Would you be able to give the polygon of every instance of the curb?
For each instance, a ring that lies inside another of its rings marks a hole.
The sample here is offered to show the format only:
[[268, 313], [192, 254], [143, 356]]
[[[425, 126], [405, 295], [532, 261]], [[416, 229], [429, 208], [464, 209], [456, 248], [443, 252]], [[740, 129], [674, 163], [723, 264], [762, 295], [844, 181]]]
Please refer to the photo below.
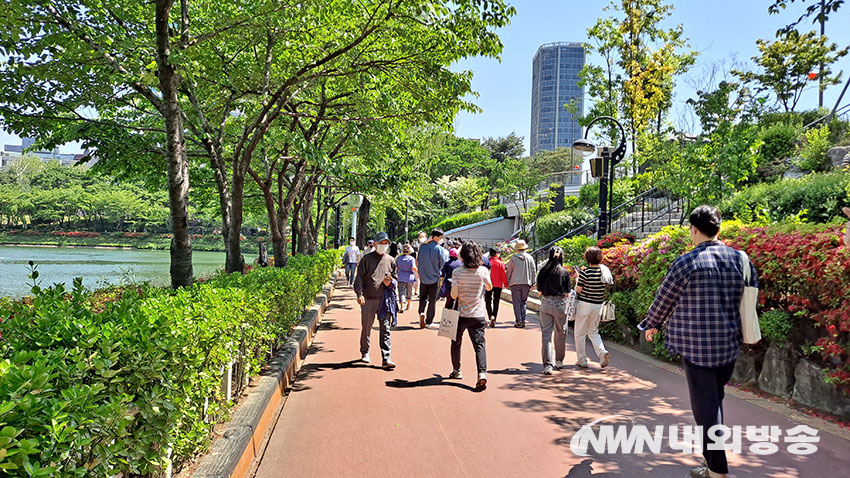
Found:
[[[541, 303], [538, 292], [536, 296], [533, 294], [537, 291], [532, 291], [529, 295], [526, 305], [527, 309], [532, 311], [539, 312], [540, 307]], [[511, 292], [509, 288], [507, 288], [502, 290], [501, 296], [501, 300], [508, 302], [512, 302], [511, 297]]]
[[201, 459], [193, 472], [188, 475], [194, 478], [247, 478], [253, 467], [255, 460], [262, 456], [264, 441], [283, 405], [285, 395], [307, 354], [323, 315], [335, 290], [334, 286], [340, 272], [335, 271], [330, 280], [317, 296], [313, 305], [301, 315], [301, 319], [278, 353], [270, 362], [267, 369], [259, 375], [241, 405], [234, 411], [221, 436], [214, 440], [208, 453]]

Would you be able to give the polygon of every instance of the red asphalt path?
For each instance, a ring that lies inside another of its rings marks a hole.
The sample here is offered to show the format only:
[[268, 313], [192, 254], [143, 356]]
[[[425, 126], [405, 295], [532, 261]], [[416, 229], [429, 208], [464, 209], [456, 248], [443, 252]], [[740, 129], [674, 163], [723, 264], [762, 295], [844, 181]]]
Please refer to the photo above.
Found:
[[[399, 316], [399, 326], [392, 331], [392, 359], [399, 365], [394, 372], [381, 371], [377, 326], [372, 333], [371, 365], [353, 362], [359, 358], [359, 309], [349, 288], [338, 288], [303, 367], [290, 392], [256, 473], [257, 478], [300, 477], [610, 477], [685, 477], [701, 458], [672, 450], [668, 443], [667, 425], [693, 425], [683, 376], [612, 350], [612, 366], [601, 370], [592, 353], [589, 370], [576, 369], [573, 342], [568, 340], [566, 368], [549, 376], [541, 375], [540, 334], [535, 315], [529, 312], [529, 325], [524, 329], [514, 329], [511, 304], [503, 302], [496, 329], [487, 328], [488, 389], [477, 394], [473, 389], [476, 378], [474, 356], [469, 338], [465, 335], [462, 356], [464, 380], [447, 380], [451, 367], [448, 340], [437, 336], [435, 330], [419, 329], [415, 307]], [[791, 454], [780, 440], [778, 453], [761, 457], [749, 452], [745, 436], [742, 455], [729, 455], [733, 477], [807, 478], [850, 477], [850, 441], [820, 430], [818, 452], [804, 457]], [[568, 443], [583, 424], [611, 415], [624, 415], [654, 431], [655, 425], [665, 425], [663, 453], [597, 455], [591, 448], [587, 457], [573, 455]], [[724, 404], [727, 425], [778, 425], [784, 431], [797, 425], [792, 419], [728, 394]]]

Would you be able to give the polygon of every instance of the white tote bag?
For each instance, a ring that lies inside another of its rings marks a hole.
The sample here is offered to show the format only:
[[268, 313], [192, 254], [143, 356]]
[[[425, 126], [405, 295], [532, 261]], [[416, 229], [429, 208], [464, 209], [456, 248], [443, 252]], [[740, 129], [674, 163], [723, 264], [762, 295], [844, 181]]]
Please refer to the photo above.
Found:
[[610, 301], [605, 301], [602, 306], [600, 310], [601, 318], [600, 316], [600, 321], [604, 323], [607, 322], [612, 322], [616, 320], [615, 313], [615, 305]]
[[443, 309], [442, 315], [438, 332], [438, 336], [445, 337], [454, 340], [456, 339], [459, 319], [459, 313], [457, 310], [447, 309]]
[[749, 286], [752, 274], [749, 259], [745, 251], [739, 251], [742, 259], [742, 266], [744, 281], [744, 288], [739, 308], [741, 319], [741, 327], [743, 338], [743, 342], [747, 344], [757, 344], [762, 338], [756, 309], [758, 301], [758, 288]]

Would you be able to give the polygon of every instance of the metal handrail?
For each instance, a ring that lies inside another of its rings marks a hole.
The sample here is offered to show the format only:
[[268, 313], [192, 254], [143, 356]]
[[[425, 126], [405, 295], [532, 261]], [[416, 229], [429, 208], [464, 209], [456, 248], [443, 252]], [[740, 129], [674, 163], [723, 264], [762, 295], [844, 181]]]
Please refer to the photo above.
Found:
[[618, 213], [625, 209], [629, 208], [633, 205], [637, 204], [638, 202], [659, 192], [658, 187], [654, 187], [650, 189], [632, 199], [621, 204], [611, 210], [611, 223], [616, 218]]

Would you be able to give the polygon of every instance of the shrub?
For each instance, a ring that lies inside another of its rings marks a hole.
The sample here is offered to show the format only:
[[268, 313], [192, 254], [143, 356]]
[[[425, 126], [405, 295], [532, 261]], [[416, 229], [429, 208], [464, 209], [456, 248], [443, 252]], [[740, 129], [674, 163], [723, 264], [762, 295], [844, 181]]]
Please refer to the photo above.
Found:
[[227, 416], [230, 403], [221, 393], [222, 371], [231, 360], [237, 360], [245, 374], [256, 374], [282, 336], [287, 335], [304, 307], [310, 304], [335, 266], [339, 252], [329, 250], [312, 257], [296, 256], [286, 269], [261, 269], [248, 275], [223, 275], [186, 289], [127, 288], [92, 294], [78, 280], [70, 293], [62, 285], [35, 291], [26, 301], [0, 304], [2, 341], [0, 345], [0, 420], [4, 423], [0, 438], [6, 451], [0, 458], [0, 470], [26, 470], [30, 476], [153, 476], [161, 473], [167, 465], [167, 447], [173, 447], [173, 460], [179, 465], [206, 448], [212, 427]]
[[606, 235], [598, 241], [596, 245], [601, 249], [605, 249], [613, 247], [619, 244], [624, 243], [632, 244], [636, 241], [636, 237], [633, 234], [621, 232], [614, 232]]
[[[635, 197], [634, 186], [631, 180], [627, 178], [619, 178], [614, 181], [613, 202], [614, 207], [630, 200]], [[599, 181], [592, 183], [588, 183], [582, 186], [579, 191], [579, 205], [588, 208], [597, 208], [599, 204]]]
[[490, 219], [499, 217], [503, 217], [507, 214], [505, 205], [497, 205], [485, 211], [478, 211], [456, 214], [443, 219], [431, 226], [427, 228], [427, 232], [435, 228], [439, 228], [445, 231], [465, 226]]
[[788, 339], [788, 334], [792, 327], [792, 323], [789, 314], [782, 310], [772, 310], [762, 313], [759, 317], [759, 323], [762, 335], [766, 339], [772, 344], [782, 345], [786, 343]]
[[564, 265], [585, 265], [586, 263], [583, 256], [586, 249], [597, 244], [595, 238], [584, 236], [576, 236], [558, 242], [555, 244], [564, 250]]
[[784, 123], [779, 123], [770, 126], [764, 130], [761, 135], [762, 143], [759, 153], [763, 161], [770, 162], [787, 158], [794, 154], [797, 147], [799, 136], [798, 128], [793, 125]]
[[840, 171], [813, 174], [797, 179], [786, 179], [770, 184], [758, 184], [744, 189], [719, 204], [724, 217], [737, 219], [747, 222], [778, 222], [799, 215], [801, 211], [806, 211], [806, 219], [812, 222], [828, 222], [840, 214], [841, 207], [850, 205], [850, 175]]
[[829, 137], [830, 133], [827, 124], [819, 128], [814, 128], [805, 132], [805, 143], [800, 152], [802, 158], [797, 164], [803, 171], [822, 172], [831, 169], [831, 163], [827, 157], [827, 153], [831, 146]]
[[547, 244], [592, 219], [593, 215], [585, 210], [581, 209], [571, 209], [548, 214], [540, 218], [537, 222], [535, 228], [535, 232], [537, 243], [541, 245]]

